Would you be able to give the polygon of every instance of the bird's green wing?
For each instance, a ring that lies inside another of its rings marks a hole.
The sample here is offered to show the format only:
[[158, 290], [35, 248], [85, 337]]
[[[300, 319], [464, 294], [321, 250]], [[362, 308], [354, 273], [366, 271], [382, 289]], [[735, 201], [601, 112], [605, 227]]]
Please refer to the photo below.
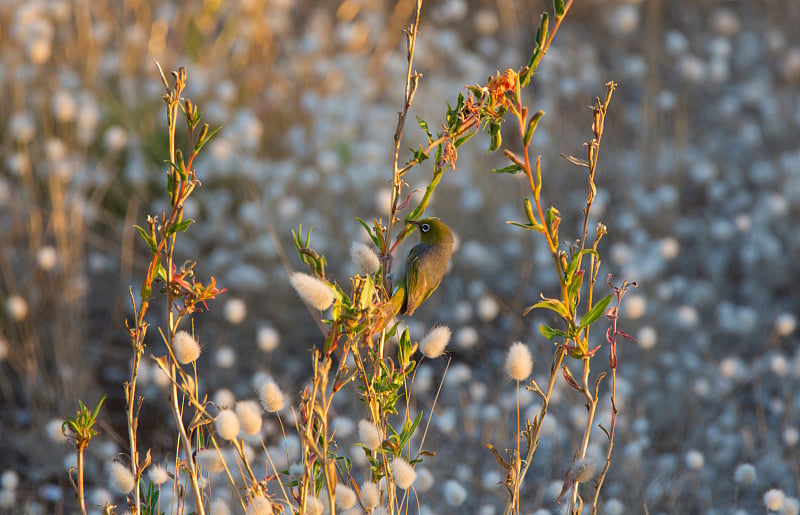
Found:
[[425, 253], [427, 246], [420, 244], [411, 249], [406, 264], [406, 279], [405, 277], [406, 293], [405, 300], [400, 313], [411, 315], [430, 294], [428, 282], [425, 276], [422, 272], [422, 257]]

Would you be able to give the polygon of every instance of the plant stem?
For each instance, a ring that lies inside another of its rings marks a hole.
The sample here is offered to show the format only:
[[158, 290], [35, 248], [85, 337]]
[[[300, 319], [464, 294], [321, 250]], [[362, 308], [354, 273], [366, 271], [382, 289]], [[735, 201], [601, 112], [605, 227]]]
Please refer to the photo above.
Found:
[[77, 461], [78, 483], [78, 495], [80, 508], [83, 515], [87, 515], [85, 504], [84, 472], [84, 459], [83, 450], [79, 448], [77, 451]]

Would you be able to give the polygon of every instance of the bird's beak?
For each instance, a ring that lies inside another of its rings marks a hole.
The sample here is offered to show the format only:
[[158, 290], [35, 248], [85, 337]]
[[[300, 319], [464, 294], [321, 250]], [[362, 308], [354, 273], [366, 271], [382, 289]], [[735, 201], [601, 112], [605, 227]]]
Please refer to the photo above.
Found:
[[421, 223], [415, 220], [412, 220], [408, 222], [408, 223], [417, 227], [418, 228], [420, 227]]

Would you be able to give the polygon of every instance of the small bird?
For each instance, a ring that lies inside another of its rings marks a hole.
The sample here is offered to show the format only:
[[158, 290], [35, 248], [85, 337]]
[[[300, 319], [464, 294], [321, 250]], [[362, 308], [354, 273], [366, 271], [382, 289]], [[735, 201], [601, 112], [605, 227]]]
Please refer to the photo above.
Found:
[[419, 230], [420, 242], [411, 249], [406, 260], [405, 275], [398, 288], [393, 295], [389, 304], [391, 309], [386, 322], [398, 314], [413, 315], [414, 311], [438, 288], [446, 271], [452, 251], [454, 240], [452, 233], [449, 227], [437, 218], [432, 217], [410, 222]]

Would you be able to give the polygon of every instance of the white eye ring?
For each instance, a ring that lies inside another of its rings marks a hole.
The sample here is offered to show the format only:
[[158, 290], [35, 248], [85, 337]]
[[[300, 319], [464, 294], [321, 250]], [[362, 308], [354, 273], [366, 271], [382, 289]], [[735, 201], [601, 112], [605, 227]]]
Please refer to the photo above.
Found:
[[425, 223], [420, 226], [420, 230], [425, 233], [427, 233], [430, 229], [431, 228], [429, 224]]

